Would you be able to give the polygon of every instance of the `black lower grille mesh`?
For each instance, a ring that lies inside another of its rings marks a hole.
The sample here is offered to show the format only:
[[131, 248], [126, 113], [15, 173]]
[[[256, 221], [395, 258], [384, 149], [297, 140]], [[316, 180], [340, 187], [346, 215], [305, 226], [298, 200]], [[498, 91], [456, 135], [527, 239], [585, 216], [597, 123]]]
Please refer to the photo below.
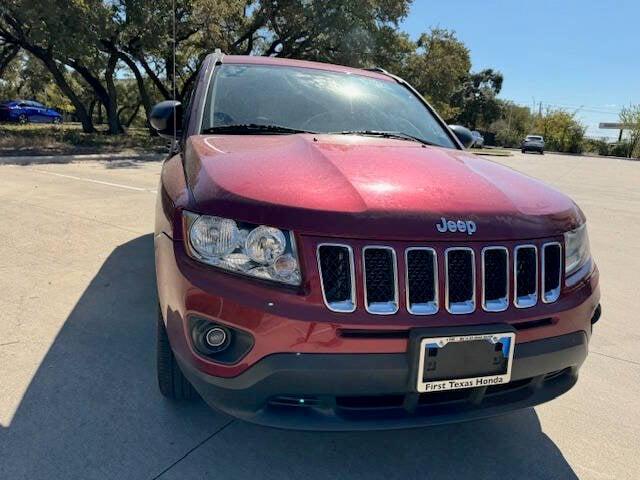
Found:
[[330, 303], [346, 301], [350, 299], [352, 294], [350, 253], [348, 248], [340, 246], [332, 246], [326, 245], [319, 247], [319, 260], [326, 301]]
[[411, 250], [407, 252], [407, 274], [409, 293], [409, 304], [423, 304], [435, 301], [435, 289], [434, 252], [430, 250]]
[[470, 301], [473, 297], [473, 286], [474, 282], [473, 273], [473, 256], [471, 250], [452, 250], [447, 253], [447, 271], [449, 298], [449, 303], [456, 303]]
[[508, 296], [507, 257], [507, 252], [503, 249], [487, 249], [484, 253], [484, 291], [485, 299], [489, 301], [494, 300], [502, 299]]
[[556, 244], [546, 245], [544, 252], [544, 289], [545, 293], [549, 292], [556, 289], [560, 286], [561, 252], [560, 245]]
[[366, 290], [367, 300], [368, 304], [376, 303], [389, 302], [395, 300], [395, 291], [394, 258], [391, 249], [369, 248], [364, 251]]
[[533, 295], [537, 290], [537, 281], [536, 277], [537, 263], [536, 247], [522, 247], [517, 250], [516, 259], [516, 280], [517, 296]]

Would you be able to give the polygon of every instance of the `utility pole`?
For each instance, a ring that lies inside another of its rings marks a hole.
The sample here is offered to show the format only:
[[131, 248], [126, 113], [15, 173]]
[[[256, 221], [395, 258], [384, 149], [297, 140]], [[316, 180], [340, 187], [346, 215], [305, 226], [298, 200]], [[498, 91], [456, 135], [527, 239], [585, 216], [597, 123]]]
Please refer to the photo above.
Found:
[[542, 103], [540, 100], [539, 105], [539, 113], [538, 111], [539, 117], [542, 117]]

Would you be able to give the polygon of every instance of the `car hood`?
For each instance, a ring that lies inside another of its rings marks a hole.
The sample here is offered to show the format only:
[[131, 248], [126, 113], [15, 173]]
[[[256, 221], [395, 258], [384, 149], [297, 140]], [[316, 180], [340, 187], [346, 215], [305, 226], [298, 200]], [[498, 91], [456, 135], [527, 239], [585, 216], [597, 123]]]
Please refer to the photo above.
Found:
[[[539, 238], [561, 234], [582, 221], [584, 216], [571, 199], [546, 185], [506, 167], [463, 151], [423, 145], [409, 141], [359, 136], [298, 134], [294, 135], [200, 135], [190, 137], [185, 148], [185, 172], [193, 197], [193, 209], [199, 212], [291, 229], [303, 233], [354, 238], [413, 240], [495, 240]], [[471, 236], [466, 232], [438, 231], [443, 219], [476, 223], [476, 232]]]

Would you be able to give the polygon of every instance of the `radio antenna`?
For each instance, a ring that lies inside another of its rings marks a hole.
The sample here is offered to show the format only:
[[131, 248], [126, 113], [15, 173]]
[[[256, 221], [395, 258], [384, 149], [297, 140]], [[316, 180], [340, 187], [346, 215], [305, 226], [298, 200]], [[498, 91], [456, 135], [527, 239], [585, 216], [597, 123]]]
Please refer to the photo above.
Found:
[[[172, 0], [173, 19], [172, 32], [172, 76], [172, 92], [173, 100], [176, 101], [176, 0]], [[173, 124], [173, 137], [172, 152], [175, 148], [177, 140], [176, 136], [177, 126], [177, 120], [174, 107]]]

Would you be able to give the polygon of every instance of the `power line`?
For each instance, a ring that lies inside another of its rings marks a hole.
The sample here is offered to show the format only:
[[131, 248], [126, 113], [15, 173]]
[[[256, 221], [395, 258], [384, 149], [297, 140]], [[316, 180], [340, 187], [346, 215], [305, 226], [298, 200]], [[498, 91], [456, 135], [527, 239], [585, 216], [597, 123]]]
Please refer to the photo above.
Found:
[[[583, 111], [591, 113], [598, 113], [605, 114], [618, 115], [620, 110], [609, 109], [601, 108], [603, 107], [584, 105], [577, 105], [562, 103], [545, 102], [541, 102], [543, 106], [549, 107], [568, 108], [578, 109], [579, 111]], [[512, 101], [517, 105], [525, 107], [531, 108], [530, 102], [526, 102]]]

